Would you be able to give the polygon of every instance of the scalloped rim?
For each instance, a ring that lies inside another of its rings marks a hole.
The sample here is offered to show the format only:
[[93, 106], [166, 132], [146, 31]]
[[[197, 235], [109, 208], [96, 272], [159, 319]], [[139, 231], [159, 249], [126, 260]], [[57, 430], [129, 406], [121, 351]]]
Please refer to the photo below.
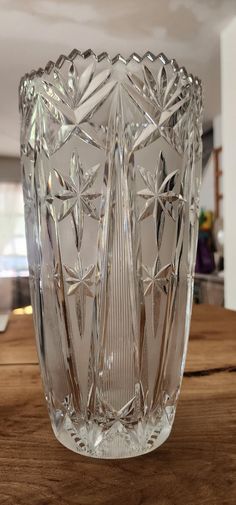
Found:
[[73, 62], [77, 57], [82, 57], [84, 60], [92, 56], [98, 63], [106, 59], [112, 66], [118, 62], [122, 62], [126, 65], [132, 61], [139, 63], [146, 59], [152, 62], [159, 60], [165, 65], [169, 63], [172, 65], [174, 71], [179, 72], [183, 78], [188, 80], [192, 84], [201, 87], [201, 80], [186, 71], [185, 67], [179, 67], [175, 59], [170, 60], [166, 57], [164, 53], [159, 53], [158, 55], [154, 55], [151, 51], [147, 51], [144, 55], [140, 56], [138, 53], [133, 53], [127, 58], [124, 57], [119, 53], [115, 56], [112, 59], [107, 52], [103, 52], [97, 55], [93, 50], [89, 49], [83, 52], [76, 49], [73, 49], [68, 56], [61, 54], [55, 63], [50, 60], [47, 64], [44, 69], [40, 68], [37, 71], [33, 70], [29, 73], [27, 73], [21, 78], [20, 84], [26, 80], [32, 79], [36, 76], [41, 76], [46, 73], [46, 74], [50, 74], [50, 73], [54, 67], [61, 68], [65, 61]]

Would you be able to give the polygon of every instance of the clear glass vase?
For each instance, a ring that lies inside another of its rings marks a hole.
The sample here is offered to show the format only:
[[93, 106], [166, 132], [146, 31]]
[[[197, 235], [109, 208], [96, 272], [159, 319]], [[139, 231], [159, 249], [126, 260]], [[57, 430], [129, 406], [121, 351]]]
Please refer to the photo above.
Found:
[[39, 358], [47, 403], [54, 432], [59, 441], [77, 453], [100, 458], [119, 458], [136, 456], [153, 450], [165, 441], [171, 431], [184, 367], [191, 312], [193, 279], [198, 223], [199, 191], [201, 171], [201, 83], [162, 54], [155, 56], [148, 51], [142, 58], [135, 54], [126, 59], [119, 55], [112, 59], [105, 53], [96, 56], [91, 50], [82, 54], [75, 49], [68, 57], [61, 56], [56, 64], [49, 62], [45, 69], [25, 75], [20, 84], [21, 138], [21, 153], [31, 293]]

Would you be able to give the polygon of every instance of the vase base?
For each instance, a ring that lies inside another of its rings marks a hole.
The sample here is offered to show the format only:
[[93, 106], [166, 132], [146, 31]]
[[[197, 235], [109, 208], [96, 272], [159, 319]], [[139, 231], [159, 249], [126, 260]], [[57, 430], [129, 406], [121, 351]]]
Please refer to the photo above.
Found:
[[75, 452], [85, 456], [102, 459], [118, 459], [134, 457], [145, 454], [154, 450], [164, 443], [170, 434], [172, 426], [173, 419], [170, 420], [166, 412], [162, 416], [154, 426], [153, 421], [138, 422], [136, 426], [132, 426], [132, 428], [128, 428], [119, 421], [115, 422], [108, 430], [104, 430], [104, 427], [92, 422], [78, 426], [78, 423], [72, 422], [68, 415], [65, 417], [60, 427], [53, 425], [53, 429], [56, 437], [60, 443], [69, 449]]

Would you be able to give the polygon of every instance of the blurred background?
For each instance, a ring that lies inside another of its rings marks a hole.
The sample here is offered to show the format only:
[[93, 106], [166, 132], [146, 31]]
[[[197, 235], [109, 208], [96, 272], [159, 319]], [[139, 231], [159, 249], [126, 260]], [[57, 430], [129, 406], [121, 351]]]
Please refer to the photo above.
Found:
[[108, 51], [112, 57], [119, 52], [126, 57], [133, 51], [143, 55], [148, 49], [157, 54], [162, 51], [170, 58], [175, 58], [180, 66], [184, 65], [188, 71], [202, 79], [204, 91], [203, 176], [200, 204], [201, 210], [195, 281], [194, 298], [196, 303], [210, 303], [236, 309], [236, 208], [235, 198], [236, 178], [235, 154], [236, 140], [236, 60], [235, 56], [236, 34], [236, 0], [149, 0], [145, 2], [138, 0], [120, 0], [118, 6], [108, 0], [0, 0], [0, 54], [1, 68], [0, 91], [0, 313], [5, 314], [12, 308], [30, 305], [29, 294], [22, 193], [20, 179], [19, 146], [18, 85], [23, 74], [38, 67], [44, 67], [49, 59], [55, 61], [61, 53], [68, 54], [74, 47], [83, 51], [91, 47], [97, 53]]

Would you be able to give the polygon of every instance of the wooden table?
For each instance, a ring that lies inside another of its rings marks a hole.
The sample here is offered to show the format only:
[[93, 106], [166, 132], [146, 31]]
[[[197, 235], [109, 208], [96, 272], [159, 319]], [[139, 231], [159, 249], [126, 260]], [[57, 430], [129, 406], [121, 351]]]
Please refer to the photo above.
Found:
[[236, 505], [236, 312], [210, 306], [196, 306], [194, 309], [186, 370], [173, 431], [168, 441], [156, 451], [144, 456], [128, 460], [95, 460], [77, 455], [66, 449], [58, 443], [52, 433], [43, 397], [35, 349], [31, 316], [12, 316], [7, 332], [0, 335], [0, 505], [196, 505]]

